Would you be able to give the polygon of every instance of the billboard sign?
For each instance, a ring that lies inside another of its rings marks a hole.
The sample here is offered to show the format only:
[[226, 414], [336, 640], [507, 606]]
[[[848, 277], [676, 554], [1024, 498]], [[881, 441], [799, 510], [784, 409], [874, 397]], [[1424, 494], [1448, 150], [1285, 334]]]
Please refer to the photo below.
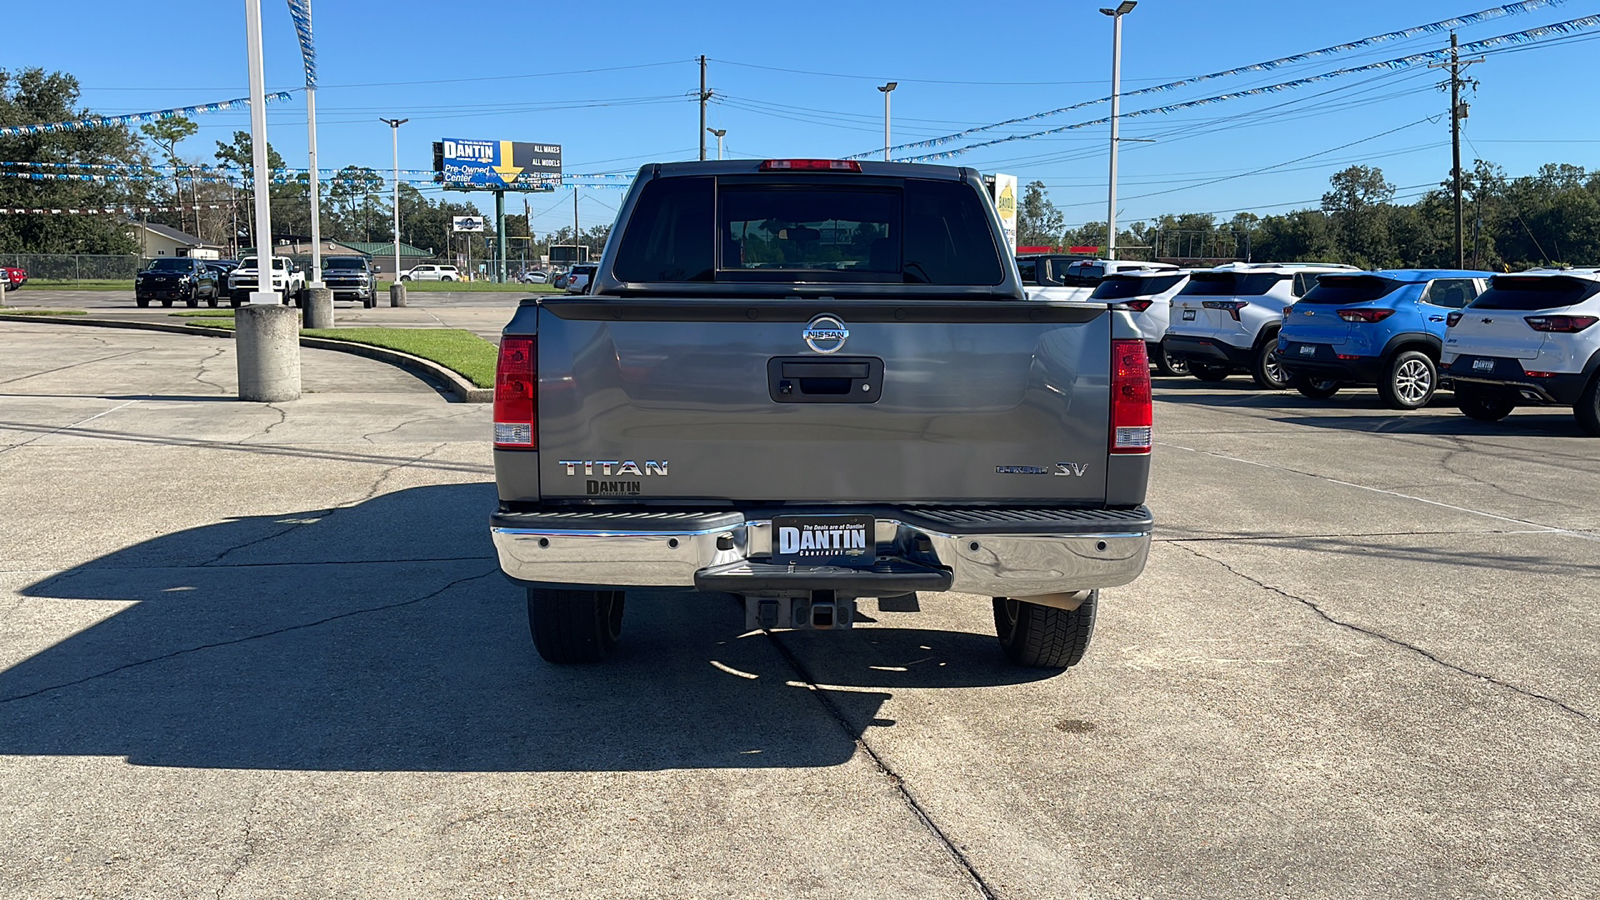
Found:
[[562, 184], [562, 146], [553, 144], [467, 139], [445, 139], [434, 144], [434, 163], [435, 181], [455, 190], [484, 190], [553, 191]]
[[452, 232], [485, 232], [485, 221], [483, 217], [475, 216], [453, 216], [452, 221]]
[[582, 245], [550, 245], [549, 250], [549, 259], [552, 264], [561, 265], [573, 265], [585, 263], [589, 258], [589, 247]]
[[1018, 238], [1018, 177], [1013, 175], [997, 174], [994, 177], [994, 202], [1011, 252], [1016, 253]]

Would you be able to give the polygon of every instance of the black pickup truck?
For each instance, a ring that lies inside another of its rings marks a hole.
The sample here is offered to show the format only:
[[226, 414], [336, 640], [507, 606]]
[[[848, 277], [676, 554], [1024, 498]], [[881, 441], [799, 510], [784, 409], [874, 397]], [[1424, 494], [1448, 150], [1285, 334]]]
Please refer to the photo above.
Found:
[[539, 654], [556, 663], [598, 662], [617, 646], [627, 591], [649, 588], [742, 595], [749, 628], [848, 628], [859, 600], [939, 591], [975, 595], [992, 606], [1002, 650], [1017, 665], [1063, 668], [1077, 664], [1088, 645], [1101, 589], [1129, 584], [1144, 568], [1153, 524], [1144, 503], [1150, 463], [1152, 410], [1146, 346], [1126, 309], [1105, 304], [1028, 301], [978, 172], [962, 168], [823, 159], [654, 164], [640, 170], [585, 295], [524, 300], [503, 333], [495, 392], [494, 455], [499, 504], [489, 524], [502, 569], [526, 588], [530, 628]]

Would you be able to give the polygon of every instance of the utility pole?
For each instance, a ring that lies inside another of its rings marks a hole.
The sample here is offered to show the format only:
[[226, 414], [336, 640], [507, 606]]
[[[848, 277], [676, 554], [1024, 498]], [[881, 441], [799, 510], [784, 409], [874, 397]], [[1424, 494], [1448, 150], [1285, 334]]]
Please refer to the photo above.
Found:
[[1448, 68], [1450, 72], [1452, 149], [1453, 166], [1452, 172], [1454, 207], [1454, 229], [1456, 265], [1458, 269], [1465, 268], [1464, 218], [1463, 205], [1463, 176], [1461, 164], [1460, 122], [1467, 117], [1467, 106], [1460, 101], [1460, 89], [1465, 81], [1460, 74], [1465, 67], [1485, 61], [1483, 57], [1470, 60], [1462, 60], [1459, 55], [1459, 46], [1457, 34], [1452, 31], [1450, 45], [1450, 62], [1430, 64], [1430, 68]]
[[[582, 254], [579, 238], [580, 233], [579, 226], [579, 193], [576, 184], [574, 190], [574, 235], [573, 242], [574, 246], [573, 261], [574, 265], [585, 260], [579, 258]], [[703, 148], [702, 146], [702, 159], [704, 159]]]
[[883, 157], [884, 161], [890, 161], [890, 148], [891, 144], [890, 129], [890, 95], [897, 87], [897, 82], [891, 81], [877, 88], [884, 96], [884, 142]]
[[399, 283], [401, 274], [400, 263], [400, 216], [398, 166], [398, 128], [410, 120], [406, 118], [398, 118], [392, 119], [379, 117], [379, 121], [389, 124], [392, 131], [393, 153], [393, 228], [395, 269], [394, 282]]
[[[707, 157], [706, 138], [707, 127], [706, 120], [706, 104], [711, 95], [706, 88], [706, 56], [702, 55], [699, 57], [700, 77], [699, 101], [700, 123], [699, 146], [699, 161], [705, 161]], [[575, 205], [576, 203], [576, 188], [575, 190]]]
[[1108, 187], [1108, 212], [1106, 254], [1108, 260], [1116, 260], [1116, 220], [1120, 102], [1122, 18], [1137, 7], [1137, 0], [1125, 0], [1115, 8], [1102, 8], [1099, 12], [1113, 18], [1113, 49], [1112, 84], [1110, 118], [1110, 159]]

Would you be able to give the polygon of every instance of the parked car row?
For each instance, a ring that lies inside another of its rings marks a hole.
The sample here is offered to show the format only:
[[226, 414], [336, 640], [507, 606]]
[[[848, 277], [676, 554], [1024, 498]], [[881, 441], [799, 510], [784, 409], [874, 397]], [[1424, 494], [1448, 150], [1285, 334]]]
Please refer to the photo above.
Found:
[[[1144, 336], [1157, 369], [1165, 375], [1191, 374], [1206, 382], [1246, 372], [1265, 390], [1292, 388], [1313, 399], [1328, 399], [1347, 387], [1373, 387], [1386, 406], [1402, 411], [1423, 408], [1441, 388], [1451, 388], [1457, 408], [1475, 420], [1498, 421], [1523, 404], [1570, 406], [1585, 433], [1600, 434], [1600, 268], [1534, 270], [1510, 275], [1466, 270], [1361, 270], [1341, 265], [1233, 263], [1204, 271], [1136, 269], [1106, 275], [1089, 299], [1126, 305]], [[1049, 294], [1029, 292], [1034, 299], [1053, 299]]]
[[24, 285], [28, 279], [27, 271], [21, 267], [0, 266], [0, 283], [4, 283], [5, 289], [9, 291], [18, 289]]

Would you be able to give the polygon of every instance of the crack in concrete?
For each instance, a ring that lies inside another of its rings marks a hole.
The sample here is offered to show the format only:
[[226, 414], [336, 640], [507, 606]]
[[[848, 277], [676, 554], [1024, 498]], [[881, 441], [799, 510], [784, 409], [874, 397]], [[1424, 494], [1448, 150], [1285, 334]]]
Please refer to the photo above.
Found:
[[1337, 485], [1392, 497], [1508, 523], [1547, 530], [1547, 532], [1586, 540], [1600, 542], [1600, 535], [1580, 530], [1559, 527], [1442, 502], [1399, 492], [1335, 478], [1278, 464], [1246, 459], [1215, 451], [1200, 449], [1159, 440], [1158, 445], [1273, 471], [1287, 472]]
[[393, 473], [418, 463], [449, 445], [440, 444], [420, 455], [388, 467], [381, 471], [371, 487], [365, 495], [357, 499], [312, 512], [311, 516], [300, 515], [298, 521], [272, 533], [255, 538], [224, 550], [208, 562], [202, 563], [199, 567], [210, 567], [215, 566], [228, 556], [234, 553], [278, 538], [302, 527], [304, 518], [323, 519], [341, 510], [356, 506], [375, 497], [383, 485]]
[[849, 719], [798, 657], [774, 632], [763, 629], [765, 635], [841, 729], [898, 795], [919, 822], [947, 853], [955, 864], [967, 877], [979, 895], [987, 900], [998, 900], [998, 896], [970, 859], [934, 819], [905, 781], [867, 742], [851, 725]]
[[363, 434], [361, 438], [369, 443], [376, 444], [373, 438], [377, 436], [381, 436], [391, 434], [402, 428], [425, 420], [431, 417], [428, 415], [420, 415], [415, 417], [406, 419], [390, 428], [379, 431]]
[[287, 419], [287, 411], [273, 403], [266, 403], [263, 407], [278, 414], [278, 421], [270, 424], [264, 430], [241, 439], [238, 443], [243, 444], [269, 436], [274, 429], [284, 424]]
[[0, 698], [0, 705], [27, 699], [77, 686], [125, 671], [174, 659], [207, 650], [238, 645], [298, 631], [312, 629], [348, 618], [403, 608], [431, 600], [465, 583], [490, 577], [500, 572], [497, 565], [481, 574], [466, 576], [456, 579], [425, 595], [408, 600], [353, 610], [325, 617], [314, 621], [290, 625], [260, 633], [227, 640], [198, 645], [123, 664], [67, 682], [43, 687], [21, 694]]
[[253, 794], [243, 817], [242, 851], [216, 891], [216, 900], [221, 900], [240, 874], [249, 864], [253, 858], [254, 852], [253, 829], [252, 819], [259, 805], [260, 799], [265, 788], [260, 788]]
[[1302, 605], [1330, 624], [1370, 637], [1420, 656], [1445, 669], [1489, 683], [1524, 697], [1545, 702], [1589, 723], [1594, 722], [1591, 715], [1556, 698], [1447, 661], [1419, 646], [1375, 630], [1335, 618], [1316, 602], [1290, 593], [1243, 572], [1227, 562], [1184, 545], [1175, 545], [1180, 549], [1202, 559], [1215, 563], [1231, 574], [1260, 588]]
[[193, 380], [204, 386], [213, 388], [217, 394], [222, 395], [228, 394], [227, 388], [214, 382], [208, 381], [204, 378], [208, 364], [226, 352], [228, 348], [224, 347], [214, 348], [213, 354], [199, 361], [198, 371], [194, 376]]
[[7, 384], [68, 370], [83, 366], [117, 359], [145, 352], [153, 348], [146, 347], [66, 365], [28, 374], [0, 381], [0, 385]]

